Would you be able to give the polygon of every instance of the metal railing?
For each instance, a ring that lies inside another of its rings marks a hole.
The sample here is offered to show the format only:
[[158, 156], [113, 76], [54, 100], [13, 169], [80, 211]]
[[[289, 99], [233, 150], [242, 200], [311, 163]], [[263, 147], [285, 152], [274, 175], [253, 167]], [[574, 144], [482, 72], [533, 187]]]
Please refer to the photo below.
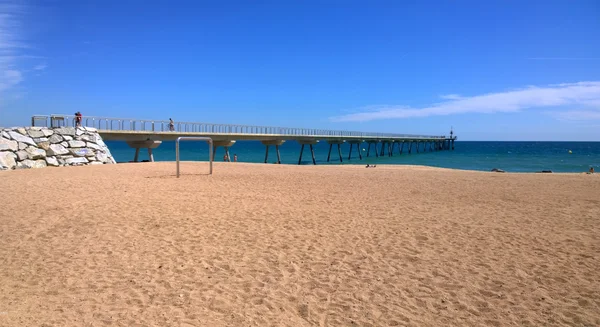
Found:
[[[88, 116], [84, 116], [81, 120], [81, 126], [95, 128], [99, 130], [110, 131], [166, 132], [220, 134], [274, 135], [318, 137], [326, 136], [378, 138], [398, 138], [433, 139], [445, 139], [447, 136], [441, 136], [406, 134], [367, 132], [302, 128], [243, 125], [202, 123], [194, 122], [175, 122], [171, 128], [170, 121], [160, 120], [150, 120], [115, 118]], [[53, 115], [38, 115], [32, 116], [32, 126], [60, 127], [67, 126], [75, 127], [77, 125], [75, 115], [70, 115], [51, 114]]]
[[213, 161], [214, 159], [213, 142], [212, 138], [208, 137], [178, 137], [176, 141], [176, 175], [178, 179], [180, 176], [180, 147], [179, 145], [181, 140], [203, 140], [208, 142], [209, 144], [209, 174], [212, 175], [213, 171]]

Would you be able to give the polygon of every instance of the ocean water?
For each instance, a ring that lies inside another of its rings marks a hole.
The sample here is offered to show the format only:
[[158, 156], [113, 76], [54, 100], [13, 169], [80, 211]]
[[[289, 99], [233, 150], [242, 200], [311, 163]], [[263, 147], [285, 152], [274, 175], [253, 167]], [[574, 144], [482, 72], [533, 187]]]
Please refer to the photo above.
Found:
[[[375, 157], [373, 147], [367, 159], [366, 151], [362, 151], [363, 159], [359, 160], [355, 145], [352, 153], [352, 158], [348, 161], [349, 144], [342, 144], [343, 162], [340, 163], [336, 145], [333, 146], [330, 163], [326, 162], [329, 146], [326, 142], [319, 142], [315, 147], [316, 164], [375, 164], [420, 165], [458, 169], [488, 171], [494, 168], [502, 169], [508, 172], [534, 172], [544, 170], [551, 170], [555, 172], [587, 172], [591, 166], [600, 171], [600, 142], [480, 142], [456, 141], [454, 151], [422, 152], [417, 154], [414, 145], [412, 154], [408, 154], [406, 143], [402, 155], [396, 146], [393, 156]], [[237, 154], [239, 162], [263, 163], [265, 155], [265, 146], [257, 141], [238, 141], [230, 150], [230, 156]], [[180, 144], [180, 159], [187, 161], [208, 161], [208, 143], [185, 141]], [[125, 142], [106, 141], [107, 145], [118, 162], [127, 162], [133, 160], [135, 150], [128, 147]], [[301, 145], [294, 141], [287, 141], [280, 148], [282, 164], [298, 164]], [[175, 141], [162, 143], [154, 152], [155, 161], [175, 161]], [[305, 146], [302, 164], [312, 164], [309, 147]], [[276, 159], [275, 146], [270, 146], [268, 163], [275, 163]], [[224, 149], [219, 147], [215, 156], [216, 161], [223, 161]], [[148, 160], [147, 152], [144, 148], [140, 152], [140, 160]], [[367, 143], [361, 145], [361, 149], [367, 150]]]

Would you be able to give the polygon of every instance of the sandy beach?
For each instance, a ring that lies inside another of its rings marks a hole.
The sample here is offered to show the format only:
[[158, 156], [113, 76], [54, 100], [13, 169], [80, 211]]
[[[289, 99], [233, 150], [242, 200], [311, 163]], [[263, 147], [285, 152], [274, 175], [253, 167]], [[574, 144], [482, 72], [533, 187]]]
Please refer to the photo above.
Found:
[[0, 173], [0, 326], [600, 326], [600, 175], [577, 174], [506, 174], [401, 166], [298, 166], [231, 163], [215, 163], [213, 176], [206, 175], [208, 163], [182, 163], [182, 178], [175, 178], [175, 164], [166, 162], [20, 170]]

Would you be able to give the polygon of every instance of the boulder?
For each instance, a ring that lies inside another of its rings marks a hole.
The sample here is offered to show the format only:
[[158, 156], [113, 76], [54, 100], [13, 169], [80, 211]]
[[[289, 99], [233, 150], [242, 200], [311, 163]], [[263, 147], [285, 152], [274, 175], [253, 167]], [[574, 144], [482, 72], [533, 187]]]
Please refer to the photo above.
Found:
[[107, 162], [108, 158], [108, 157], [104, 152], [100, 151], [99, 150], [96, 154], [96, 160], [97, 160], [104, 163]]
[[97, 139], [95, 135], [82, 135], [80, 139], [85, 141], [90, 142], [96, 143]]
[[48, 137], [53, 135], [54, 133], [54, 131], [50, 129], [46, 128], [43, 128], [42, 131], [45, 137]]
[[7, 169], [15, 169], [16, 165], [16, 156], [13, 152], [7, 151], [2, 151], [4, 152], [0, 152], [0, 168]]
[[47, 150], [49, 149], [50, 143], [46, 141], [47, 142], [40, 142], [37, 144], [39, 148], [40, 148], [46, 151]]
[[63, 139], [60, 135], [56, 134], [54, 134], [48, 138], [48, 141], [53, 144], [62, 142], [63, 140]]
[[494, 172], [505, 173], [505, 171], [501, 169], [495, 168], [494, 168], [490, 171]]
[[92, 127], [85, 127], [85, 130], [89, 132], [97, 132], [97, 129]]
[[8, 131], [9, 134], [13, 140], [35, 146], [36, 144], [33, 140], [33, 139], [29, 137], [13, 131]]
[[56, 157], [46, 157], [46, 161], [47, 165], [52, 166], [59, 166], [59, 163]]
[[18, 147], [18, 142], [5, 138], [0, 138], [0, 151], [4, 150], [17, 151]]
[[92, 161], [94, 162], [90, 162], [90, 165], [101, 165], [104, 163], [97, 161]]
[[27, 151], [23, 150], [19, 150], [16, 154], [19, 161], [21, 161], [29, 158], [29, 155]]
[[77, 157], [92, 157], [96, 155], [93, 149], [85, 148], [73, 148], [69, 150], [71, 153], [73, 155]]
[[73, 140], [73, 137], [68, 135], [63, 135], [63, 137], [65, 141], [69, 141]]
[[66, 148], [70, 145], [67, 144], [69, 143], [65, 141], [64, 141], [59, 144]]
[[51, 156], [64, 155], [69, 153], [69, 152], [63, 145], [59, 144], [51, 144], [49, 147], [48, 151], [47, 149], [47, 155]]
[[76, 158], [69, 158], [65, 160], [66, 164], [72, 165], [83, 164], [87, 164], [89, 161], [84, 157], [78, 157]]
[[94, 143], [88, 142], [87, 141], [86, 146], [89, 148], [91, 148], [95, 150], [103, 150], [103, 148]]
[[73, 140], [68, 142], [70, 147], [73, 148], [80, 148], [85, 147], [86, 143], [82, 141]]
[[20, 142], [19, 141], [18, 149], [21, 150], [25, 150], [28, 146], [27, 144]]
[[61, 127], [63, 128], [58, 128], [54, 129], [54, 132], [58, 134], [65, 135], [75, 136], [76, 130], [75, 132], [75, 128], [71, 127]]
[[28, 147], [25, 151], [28, 153], [29, 157], [29, 159], [42, 159], [46, 157], [46, 152], [45, 150], [34, 147]]
[[47, 142], [49, 141], [48, 138], [42, 137], [38, 138], [35, 138], [33, 139], [36, 144], [42, 142]]
[[44, 160], [31, 160], [27, 159], [18, 163], [16, 167], [18, 169], [22, 169], [39, 168], [43, 168], [47, 166], [46, 161]]
[[11, 139], [10, 135], [5, 131], [3, 129], [0, 135], [4, 138], [9, 139]]
[[20, 127], [18, 128], [14, 128], [14, 130], [15, 130], [19, 133], [23, 135], [27, 136], [28, 134], [25, 128]]
[[82, 128], [77, 128], [76, 131], [76, 136], [80, 136], [84, 134], [85, 132], [86, 131]]
[[29, 129], [28, 132], [29, 136], [33, 138], [38, 138], [45, 137], [44, 133], [40, 130]]

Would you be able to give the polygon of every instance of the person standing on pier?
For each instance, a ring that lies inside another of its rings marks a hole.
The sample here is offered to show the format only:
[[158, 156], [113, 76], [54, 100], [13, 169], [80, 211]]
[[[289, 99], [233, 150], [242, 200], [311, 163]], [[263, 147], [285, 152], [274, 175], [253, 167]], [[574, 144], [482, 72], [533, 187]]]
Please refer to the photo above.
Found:
[[81, 111], [79, 111], [75, 113], [75, 117], [76, 127], [81, 127], [82, 115], [80, 112]]
[[171, 117], [170, 119], [169, 117], [169, 129], [170, 131], [174, 131], [174, 122]]

